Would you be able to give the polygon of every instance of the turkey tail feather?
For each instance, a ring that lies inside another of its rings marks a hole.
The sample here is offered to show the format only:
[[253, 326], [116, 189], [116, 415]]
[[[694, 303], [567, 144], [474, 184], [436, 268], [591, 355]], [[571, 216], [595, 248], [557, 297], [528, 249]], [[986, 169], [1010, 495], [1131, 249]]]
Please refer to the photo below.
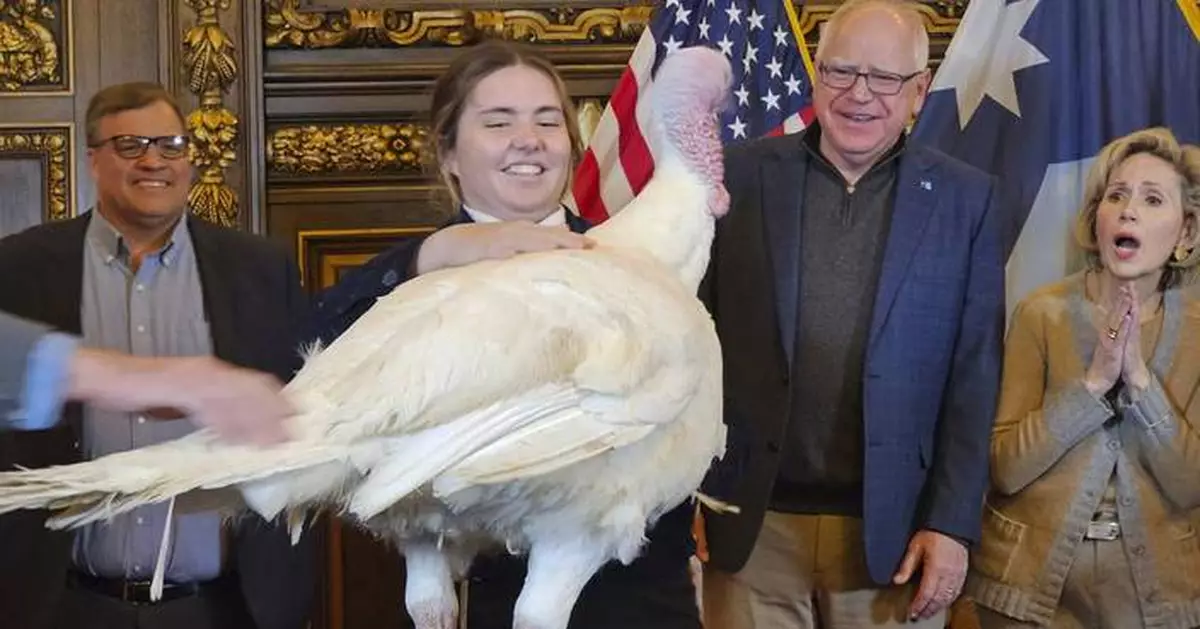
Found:
[[211, 435], [196, 433], [194, 437], [142, 449], [113, 454], [87, 462], [0, 474], [0, 514], [22, 509], [49, 509], [58, 513], [46, 523], [53, 528], [72, 528], [114, 516], [147, 504], [162, 502], [190, 492], [219, 489], [348, 457], [349, 448], [312, 443], [295, 442], [269, 450], [219, 443]]

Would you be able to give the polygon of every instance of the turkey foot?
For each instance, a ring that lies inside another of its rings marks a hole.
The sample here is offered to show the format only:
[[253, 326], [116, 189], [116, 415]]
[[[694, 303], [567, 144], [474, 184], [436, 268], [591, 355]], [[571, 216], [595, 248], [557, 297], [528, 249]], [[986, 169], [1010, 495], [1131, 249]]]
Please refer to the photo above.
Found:
[[405, 606], [417, 629], [456, 629], [458, 610], [458, 603], [455, 593], [448, 559], [432, 544], [413, 542], [405, 548], [406, 568]]

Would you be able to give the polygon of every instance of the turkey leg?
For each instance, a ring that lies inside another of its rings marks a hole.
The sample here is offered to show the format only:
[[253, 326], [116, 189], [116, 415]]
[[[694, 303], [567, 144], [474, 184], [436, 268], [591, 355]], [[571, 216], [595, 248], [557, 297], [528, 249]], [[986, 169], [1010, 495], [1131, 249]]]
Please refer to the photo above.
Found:
[[413, 541], [405, 545], [406, 572], [405, 600], [406, 608], [417, 629], [456, 629], [458, 603], [455, 594], [449, 559], [433, 542]]
[[590, 579], [607, 560], [607, 555], [599, 545], [581, 537], [565, 538], [555, 539], [539, 539], [530, 549], [527, 577], [514, 609], [514, 629], [566, 629], [574, 606], [583, 588]]

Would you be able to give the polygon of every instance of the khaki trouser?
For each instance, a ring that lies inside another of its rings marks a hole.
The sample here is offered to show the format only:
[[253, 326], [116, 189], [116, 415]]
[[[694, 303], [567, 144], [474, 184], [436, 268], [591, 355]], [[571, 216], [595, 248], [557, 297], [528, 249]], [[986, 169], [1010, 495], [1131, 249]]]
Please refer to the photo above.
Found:
[[[1125, 555], [1122, 541], [1118, 539], [1110, 541], [1083, 540], [1079, 545], [1074, 561], [1065, 581], [1061, 597], [1050, 627], [1054, 629], [1137, 629], [1144, 626], [1130, 566]], [[1021, 629], [1038, 625], [1015, 620], [976, 604], [981, 629]]]
[[709, 569], [705, 570], [703, 595], [706, 629], [846, 629], [903, 627], [911, 629], [941, 629], [945, 624], [945, 611], [926, 621], [908, 621], [908, 612], [918, 583], [895, 587], [878, 587], [870, 580], [863, 551], [862, 520], [850, 517], [794, 515], [769, 511], [750, 557], [741, 571], [731, 574]]

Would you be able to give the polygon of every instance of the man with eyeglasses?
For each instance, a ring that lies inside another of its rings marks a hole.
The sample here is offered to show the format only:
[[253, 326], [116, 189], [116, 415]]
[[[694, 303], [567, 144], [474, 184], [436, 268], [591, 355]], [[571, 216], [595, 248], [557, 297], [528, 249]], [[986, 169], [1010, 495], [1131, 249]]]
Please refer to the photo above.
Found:
[[[103, 89], [90, 100], [85, 122], [89, 169], [96, 188], [96, 206], [78, 218], [41, 225], [0, 240], [0, 309], [79, 337], [84, 348], [117, 351], [139, 357], [209, 357], [288, 380], [301, 365], [297, 347], [309, 313], [296, 268], [282, 251], [260, 238], [203, 221], [188, 211], [188, 192], [194, 177], [184, 117], [171, 95], [155, 83], [126, 83]], [[315, 584], [314, 556], [307, 539], [293, 548], [284, 528], [250, 517], [224, 523], [218, 513], [198, 511], [168, 513], [167, 504], [150, 506], [77, 531], [57, 532], [44, 529], [45, 513], [23, 512], [0, 517], [0, 600], [4, 625], [31, 629], [80, 629], [91, 627], [155, 629], [301, 629], [307, 621]], [[94, 404], [68, 406], [54, 426], [44, 431], [0, 433], [0, 469], [69, 463], [178, 438], [196, 429], [189, 420], [152, 412], [120, 413]], [[162, 599], [151, 601], [150, 582], [165, 534], [170, 529]]]
[[928, 41], [919, 9], [912, 3], [883, 0], [850, 0], [833, 13], [819, 40], [813, 102], [817, 121], [801, 133], [729, 146], [726, 155], [726, 185], [733, 199], [730, 214], [718, 223], [714, 254], [702, 291], [724, 346], [727, 449], [706, 480], [704, 491], [740, 507], [739, 514], [704, 512], [709, 558], [704, 577], [705, 624], [712, 629], [768, 629], [897, 627], [940, 628], [964, 581], [970, 545], [978, 539], [1001, 362], [1004, 289], [995, 180], [986, 174], [906, 137], [906, 128], [922, 106], [929, 86]]

